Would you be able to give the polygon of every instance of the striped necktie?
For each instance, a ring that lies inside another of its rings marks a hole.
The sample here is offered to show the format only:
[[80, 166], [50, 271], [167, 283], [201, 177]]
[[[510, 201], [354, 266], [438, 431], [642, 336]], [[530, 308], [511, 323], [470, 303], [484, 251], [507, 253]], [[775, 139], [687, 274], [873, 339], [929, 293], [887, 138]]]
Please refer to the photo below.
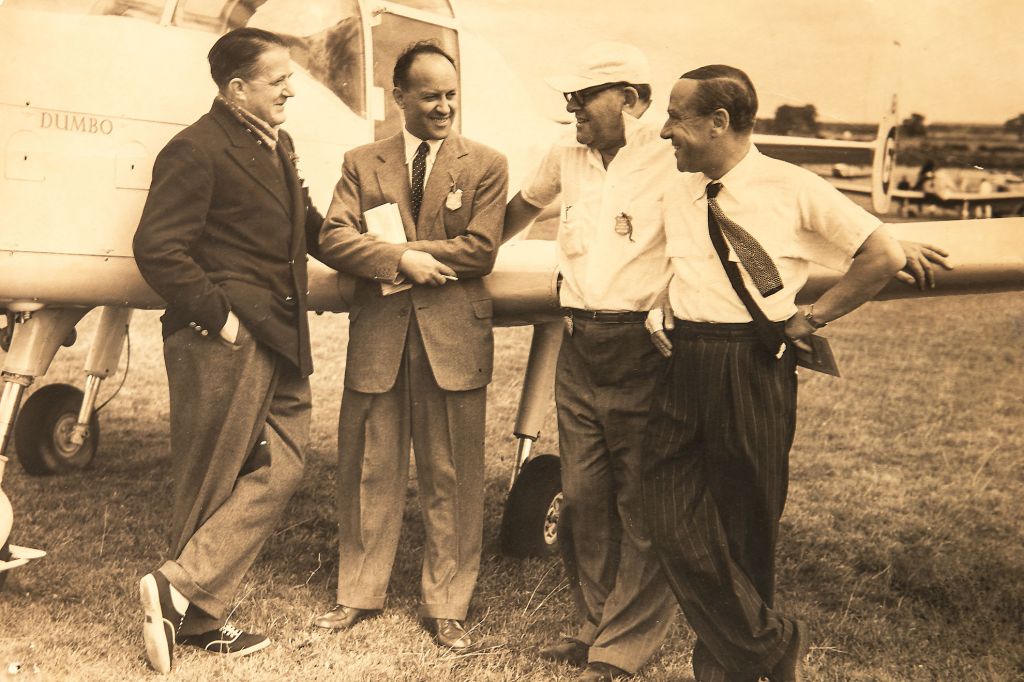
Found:
[[781, 290], [783, 286], [778, 270], [768, 254], [752, 235], [725, 215], [718, 204], [716, 198], [723, 186], [718, 182], [712, 182], [707, 185], [708, 217], [709, 229], [713, 231], [717, 227], [724, 235], [762, 297], [767, 297]]
[[422, 201], [426, 168], [426, 160], [429, 150], [429, 146], [427, 142], [423, 140], [418, 147], [412, 163], [411, 186], [412, 210], [414, 221], [418, 221], [419, 214]]

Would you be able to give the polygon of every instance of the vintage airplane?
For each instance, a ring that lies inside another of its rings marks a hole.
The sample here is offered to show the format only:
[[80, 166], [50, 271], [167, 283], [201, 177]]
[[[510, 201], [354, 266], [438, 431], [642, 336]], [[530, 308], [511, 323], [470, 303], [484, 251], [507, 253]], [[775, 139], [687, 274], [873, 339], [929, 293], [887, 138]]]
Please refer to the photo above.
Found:
[[[450, 0], [236, 0], [197, 2], [179, 0], [0, 0], [0, 141], [4, 149], [4, 173], [0, 181], [0, 307], [8, 324], [0, 330], [3, 366], [0, 378], [0, 456], [14, 434], [18, 460], [27, 473], [42, 474], [87, 466], [96, 454], [99, 432], [95, 404], [101, 383], [117, 371], [133, 308], [160, 308], [163, 303], [140, 278], [130, 244], [148, 189], [153, 158], [170, 137], [208, 108], [213, 93], [204, 56], [218, 35], [239, 25], [259, 26], [283, 35], [291, 45], [298, 96], [289, 105], [288, 127], [296, 139], [304, 176], [318, 204], [330, 196], [344, 150], [397, 131], [401, 118], [386, 94], [394, 57], [409, 41], [432, 37], [458, 57], [464, 83], [460, 113], [462, 132], [509, 153], [513, 179], [522, 175], [540, 130], [555, 125], [514, 104], [531, 101], [510, 69], [485, 43], [461, 29]], [[545, 551], [555, 541], [560, 486], [557, 457], [532, 453], [551, 394], [554, 365], [561, 337], [557, 270], [552, 242], [518, 240], [502, 247], [494, 272], [487, 278], [497, 324], [535, 326], [514, 434], [518, 441], [502, 533], [505, 551], [518, 556]], [[1024, 266], [1011, 245], [1024, 219], [983, 224], [901, 225], [901, 233], [944, 246], [957, 255], [958, 269], [940, 276], [936, 294], [1024, 289]], [[85, 365], [83, 389], [63, 384], [45, 385], [22, 402], [27, 387], [45, 375], [60, 346], [75, 343], [77, 322], [94, 307], [103, 307]], [[887, 207], [895, 136], [891, 122], [883, 121], [877, 141], [844, 146], [847, 155], [872, 164], [875, 209]], [[355, 282], [313, 261], [310, 270], [310, 304], [315, 311], [347, 311]], [[758, 139], [767, 152], [782, 156], [795, 145], [804, 153], [824, 153], [821, 141]], [[8, 563], [35, 555], [0, 539]], [[917, 290], [895, 282], [882, 296], [920, 296]], [[825, 286], [835, 274], [819, 273], [805, 292], [809, 295]], [[83, 57], [69, 64], [67, 54]], [[58, 52], [52, 45], [74, 46]]]
[[925, 206], [930, 206], [957, 211], [961, 219], [966, 219], [972, 216], [981, 217], [1024, 216], [1024, 192], [1014, 191], [976, 192], [956, 191], [934, 194], [922, 191], [898, 189], [893, 190], [893, 199], [897, 201], [901, 211], [905, 213], [912, 208], [920, 212]]

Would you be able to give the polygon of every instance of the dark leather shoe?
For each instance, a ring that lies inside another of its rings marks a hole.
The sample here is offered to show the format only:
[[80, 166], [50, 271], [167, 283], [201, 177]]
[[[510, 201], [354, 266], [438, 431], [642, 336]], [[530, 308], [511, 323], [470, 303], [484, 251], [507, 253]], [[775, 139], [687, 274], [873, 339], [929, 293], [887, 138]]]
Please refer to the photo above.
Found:
[[461, 621], [454, 619], [429, 619], [423, 622], [428, 630], [432, 633], [437, 644], [458, 653], [470, 651], [475, 647], [476, 643]]
[[586, 667], [579, 677], [577, 678], [578, 682], [613, 682], [632, 677], [632, 674], [613, 665], [602, 662], [591, 662]]
[[556, 662], [563, 662], [578, 667], [582, 667], [586, 665], [588, 658], [589, 646], [578, 640], [569, 638], [565, 638], [560, 641], [542, 646], [539, 650], [539, 656], [543, 659]]
[[772, 670], [768, 677], [771, 682], [800, 682], [803, 678], [801, 672], [802, 662], [809, 649], [809, 641], [806, 623], [797, 619], [794, 623], [794, 630], [789, 644], [785, 653]]
[[321, 628], [336, 630], [346, 630], [351, 628], [359, 622], [379, 615], [382, 611], [375, 609], [361, 609], [337, 604], [327, 612], [314, 620], [314, 625]]

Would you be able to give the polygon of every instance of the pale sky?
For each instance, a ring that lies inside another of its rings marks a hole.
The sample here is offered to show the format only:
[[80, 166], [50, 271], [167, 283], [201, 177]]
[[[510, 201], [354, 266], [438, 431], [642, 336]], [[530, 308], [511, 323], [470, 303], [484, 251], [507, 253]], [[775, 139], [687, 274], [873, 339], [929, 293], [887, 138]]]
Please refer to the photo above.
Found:
[[1024, 65], [1024, 0], [1006, 0], [672, 0], [461, 0], [458, 5], [465, 27], [481, 34], [509, 61], [546, 115], [561, 111], [564, 101], [540, 82], [542, 76], [563, 72], [578, 51], [596, 40], [619, 40], [633, 43], [647, 52], [655, 75], [655, 106], [659, 114], [664, 111], [668, 89], [681, 72], [709, 63], [727, 63], [746, 70], [758, 88], [763, 117], [770, 117], [779, 104], [815, 104], [820, 120], [855, 121], [877, 120], [892, 89], [899, 91], [901, 118], [918, 111], [930, 122], [961, 121], [1000, 123], [1024, 111], [1021, 69]]

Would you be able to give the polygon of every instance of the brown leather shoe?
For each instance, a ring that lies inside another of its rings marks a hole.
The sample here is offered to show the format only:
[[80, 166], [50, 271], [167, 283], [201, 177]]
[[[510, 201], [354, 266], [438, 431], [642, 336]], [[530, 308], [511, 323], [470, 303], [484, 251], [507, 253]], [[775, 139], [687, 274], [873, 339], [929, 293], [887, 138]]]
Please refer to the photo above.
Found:
[[783, 656], [776, 664], [768, 677], [771, 682], [800, 682], [803, 678], [801, 672], [802, 662], [809, 649], [807, 626], [803, 621], [795, 620], [794, 629], [788, 646]]
[[567, 663], [577, 667], [584, 667], [588, 661], [589, 646], [578, 640], [570, 638], [564, 638], [559, 641], [545, 645], [539, 648], [539, 654], [540, 658], [550, 661]]
[[460, 620], [452, 619], [426, 619], [423, 624], [432, 633], [437, 644], [459, 654], [470, 651], [477, 645]]
[[586, 667], [579, 677], [577, 678], [578, 682], [614, 682], [632, 677], [632, 674], [611, 664], [600, 662], [591, 662]]
[[361, 609], [337, 604], [327, 612], [314, 620], [314, 625], [321, 628], [336, 630], [348, 630], [361, 621], [380, 615], [381, 611], [376, 609]]

